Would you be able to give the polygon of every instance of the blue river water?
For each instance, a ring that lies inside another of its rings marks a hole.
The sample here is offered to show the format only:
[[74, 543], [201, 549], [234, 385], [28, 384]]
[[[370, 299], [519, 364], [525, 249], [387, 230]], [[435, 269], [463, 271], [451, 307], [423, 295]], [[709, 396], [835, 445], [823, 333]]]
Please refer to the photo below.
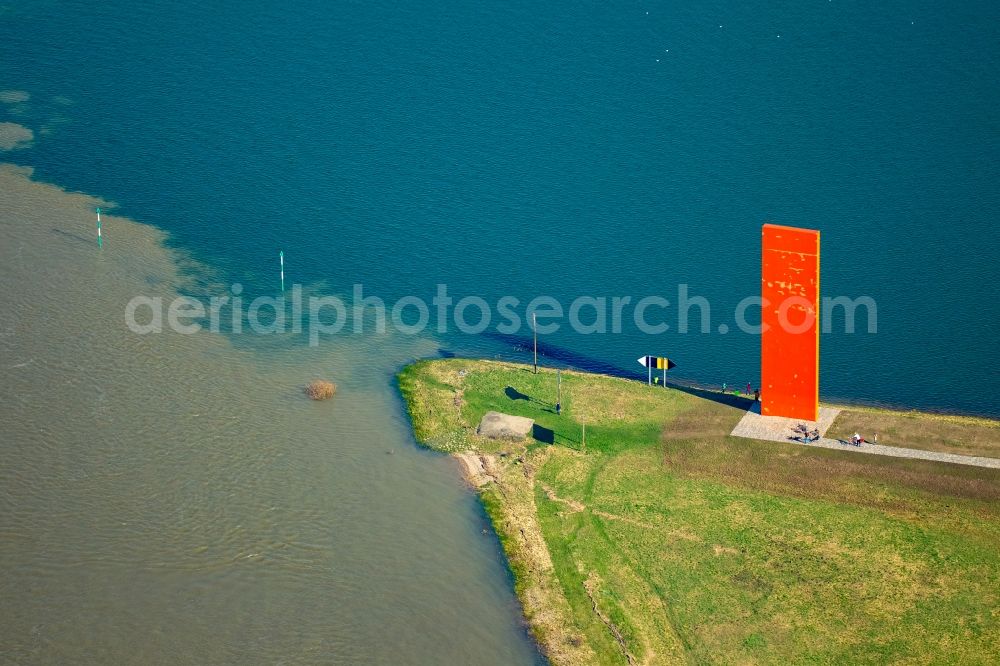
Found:
[[[3, 107], [4, 119], [34, 129], [34, 145], [0, 157], [36, 168], [36, 178], [120, 202], [119, 212], [169, 231], [171, 243], [257, 295], [276, 289], [278, 249], [285, 251], [288, 279], [346, 295], [357, 282], [390, 304], [408, 294], [430, 301], [441, 282], [453, 296], [516, 297], [522, 306], [537, 295], [551, 295], [567, 308], [574, 298], [662, 295], [675, 304], [680, 283], [712, 306], [708, 331], [679, 333], [676, 310], [652, 308], [648, 318], [672, 324], [666, 334], [642, 334], [626, 313], [620, 334], [581, 334], [564, 325], [543, 340], [602, 367], [643, 374], [634, 359], [647, 353], [674, 357], [679, 378], [709, 384], [758, 382], [759, 340], [736, 329], [734, 311], [741, 300], [759, 292], [760, 225], [767, 221], [823, 230], [822, 289], [824, 296], [871, 297], [877, 305], [877, 332], [869, 334], [863, 314], [856, 333], [845, 333], [842, 314], [822, 337], [821, 398], [1000, 416], [993, 329], [999, 320], [995, 227], [1000, 211], [1000, 4], [988, 2], [619, 2], [359, 2], [126, 3], [108, 2], [16, 1], [0, 13], [0, 88], [29, 91], [31, 100]], [[467, 335], [454, 330], [434, 335], [450, 352], [525, 358], [523, 345], [492, 335]]]

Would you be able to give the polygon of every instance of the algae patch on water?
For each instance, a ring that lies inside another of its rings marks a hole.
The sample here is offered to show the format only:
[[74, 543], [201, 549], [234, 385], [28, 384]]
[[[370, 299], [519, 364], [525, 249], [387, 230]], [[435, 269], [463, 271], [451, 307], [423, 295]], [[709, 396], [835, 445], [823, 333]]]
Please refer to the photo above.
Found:
[[316, 379], [305, 387], [305, 392], [308, 397], [313, 400], [320, 401], [329, 399], [333, 397], [337, 389], [335, 384], [329, 381]]

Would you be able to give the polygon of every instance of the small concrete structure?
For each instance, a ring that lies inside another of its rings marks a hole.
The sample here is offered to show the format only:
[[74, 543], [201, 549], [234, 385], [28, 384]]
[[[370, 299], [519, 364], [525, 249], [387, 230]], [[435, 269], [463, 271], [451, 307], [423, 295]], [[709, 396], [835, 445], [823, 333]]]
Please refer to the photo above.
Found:
[[529, 418], [505, 414], [494, 411], [490, 411], [484, 415], [477, 429], [478, 434], [494, 439], [522, 440], [533, 430], [534, 421]]

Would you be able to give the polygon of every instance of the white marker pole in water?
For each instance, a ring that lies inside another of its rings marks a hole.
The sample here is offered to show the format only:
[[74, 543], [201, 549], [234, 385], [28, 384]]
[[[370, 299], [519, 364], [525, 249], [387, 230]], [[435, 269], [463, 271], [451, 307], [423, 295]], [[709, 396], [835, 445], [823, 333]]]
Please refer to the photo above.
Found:
[[279, 251], [280, 267], [281, 292], [285, 292], [284, 274], [284, 264], [283, 251]]
[[103, 247], [102, 233], [101, 226], [101, 208], [97, 206], [96, 210], [97, 218], [97, 243], [100, 249]]

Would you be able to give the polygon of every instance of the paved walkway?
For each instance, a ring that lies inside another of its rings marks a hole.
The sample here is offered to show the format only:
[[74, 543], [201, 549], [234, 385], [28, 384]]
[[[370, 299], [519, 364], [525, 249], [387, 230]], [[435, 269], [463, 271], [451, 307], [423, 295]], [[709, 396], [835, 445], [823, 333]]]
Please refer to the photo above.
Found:
[[[732, 436], [761, 440], [798, 444], [802, 446], [832, 449], [860, 453], [927, 460], [1000, 469], [1000, 459], [907, 448], [894, 447], [864, 443], [858, 447], [844, 441], [823, 436], [841, 410], [820, 407], [820, 420], [816, 422], [807, 422], [795, 419], [759, 415], [759, 403], [754, 405], [753, 410], [747, 412], [731, 433]], [[807, 444], [791, 439], [794, 427], [800, 423], [806, 423], [810, 430], [818, 429], [822, 437], [818, 440]]]

